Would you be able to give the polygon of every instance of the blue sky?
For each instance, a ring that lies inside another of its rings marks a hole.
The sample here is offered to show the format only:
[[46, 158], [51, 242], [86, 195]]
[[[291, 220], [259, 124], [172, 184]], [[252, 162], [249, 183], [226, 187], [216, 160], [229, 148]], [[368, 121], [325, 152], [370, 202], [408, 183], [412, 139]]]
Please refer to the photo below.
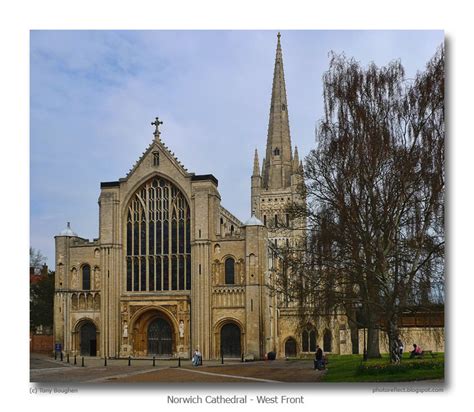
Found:
[[[198, 174], [212, 173], [218, 180], [223, 205], [241, 220], [246, 220], [250, 213], [250, 178], [253, 162], [253, 152], [256, 147], [262, 159], [265, 148], [277, 31], [203, 31], [31, 31], [30, 41], [30, 244], [47, 255], [47, 264], [54, 268], [54, 237], [71, 221], [72, 227], [80, 236], [91, 239], [98, 236], [98, 200], [101, 181], [111, 181], [123, 178], [154, 137], [151, 122], [158, 115], [163, 122], [161, 137], [189, 171]], [[342, 52], [365, 65], [373, 61], [379, 66], [400, 58], [409, 78], [422, 69], [444, 39], [443, 31], [299, 31], [282, 31], [282, 44], [292, 144], [297, 145], [302, 158], [314, 145], [315, 124], [322, 115], [322, 74], [328, 67], [329, 51]]]

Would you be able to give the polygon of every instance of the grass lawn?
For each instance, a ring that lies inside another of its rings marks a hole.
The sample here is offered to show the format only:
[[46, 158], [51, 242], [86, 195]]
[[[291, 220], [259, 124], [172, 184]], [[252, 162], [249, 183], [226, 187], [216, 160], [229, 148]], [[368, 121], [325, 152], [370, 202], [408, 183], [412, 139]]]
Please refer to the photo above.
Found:
[[363, 362], [362, 355], [328, 355], [328, 368], [327, 372], [323, 378], [323, 382], [394, 382], [411, 381], [431, 379], [444, 379], [444, 353], [436, 353], [433, 359], [430, 355], [422, 359], [409, 359], [409, 353], [404, 354], [400, 365], [392, 365], [389, 361], [388, 354], [382, 355], [381, 359], [373, 359]]

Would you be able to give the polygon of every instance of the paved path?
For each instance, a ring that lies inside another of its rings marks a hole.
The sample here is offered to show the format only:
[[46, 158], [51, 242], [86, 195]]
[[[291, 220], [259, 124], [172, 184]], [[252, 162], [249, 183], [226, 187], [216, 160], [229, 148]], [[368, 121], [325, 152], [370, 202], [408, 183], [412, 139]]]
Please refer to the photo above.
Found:
[[218, 361], [205, 361], [204, 366], [192, 367], [190, 360], [182, 360], [179, 368], [177, 360], [156, 360], [156, 366], [152, 367], [152, 360], [132, 360], [130, 367], [127, 359], [106, 361], [108, 366], [104, 366], [104, 360], [99, 358], [85, 358], [85, 366], [81, 367], [81, 358], [77, 357], [77, 366], [42, 355], [32, 354], [30, 360], [30, 381], [40, 383], [80, 383], [161, 382], [165, 383], [190, 382], [214, 382], [269, 383], [294, 382], [316, 382], [320, 380], [324, 372], [314, 371], [312, 367], [312, 361], [287, 361], [283, 360], [269, 361], [260, 361], [244, 363], [236, 361], [226, 361], [223, 365]]

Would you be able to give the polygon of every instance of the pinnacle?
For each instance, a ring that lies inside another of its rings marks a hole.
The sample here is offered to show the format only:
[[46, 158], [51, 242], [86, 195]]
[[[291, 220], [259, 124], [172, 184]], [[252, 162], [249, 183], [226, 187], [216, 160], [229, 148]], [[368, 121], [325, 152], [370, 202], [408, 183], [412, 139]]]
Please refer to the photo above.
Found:
[[259, 163], [258, 152], [256, 148], [255, 150], [254, 159], [253, 176], [259, 176]]

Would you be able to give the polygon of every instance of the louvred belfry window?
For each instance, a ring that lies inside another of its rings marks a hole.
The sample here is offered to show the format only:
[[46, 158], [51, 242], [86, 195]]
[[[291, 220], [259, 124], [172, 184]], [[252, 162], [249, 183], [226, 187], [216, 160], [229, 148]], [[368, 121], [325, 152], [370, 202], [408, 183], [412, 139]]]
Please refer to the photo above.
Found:
[[190, 210], [186, 199], [180, 190], [170, 182], [165, 179], [156, 177], [150, 180], [140, 187], [130, 200], [127, 213], [126, 232], [126, 285], [127, 291], [135, 292], [148, 291], [190, 290], [191, 284]]

